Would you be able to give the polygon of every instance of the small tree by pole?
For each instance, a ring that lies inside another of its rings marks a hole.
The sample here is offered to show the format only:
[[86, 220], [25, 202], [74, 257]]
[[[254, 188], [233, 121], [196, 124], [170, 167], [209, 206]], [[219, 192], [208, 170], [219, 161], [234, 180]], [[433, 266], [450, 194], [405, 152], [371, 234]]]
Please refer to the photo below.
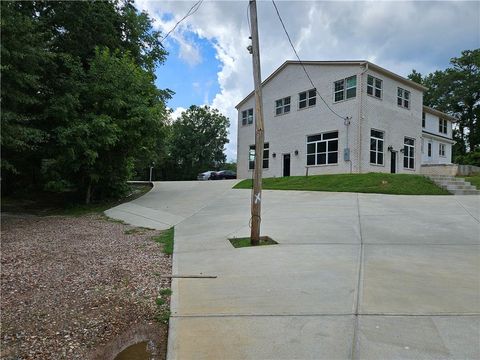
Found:
[[261, 75], [257, 16], [256, 0], [250, 0], [249, 4], [250, 10], [251, 33], [252, 45], [250, 49], [252, 55], [254, 83], [255, 89], [255, 154], [254, 169], [253, 188], [251, 202], [251, 246], [259, 245], [260, 237], [261, 209], [262, 179], [264, 140], [263, 107], [262, 98]]

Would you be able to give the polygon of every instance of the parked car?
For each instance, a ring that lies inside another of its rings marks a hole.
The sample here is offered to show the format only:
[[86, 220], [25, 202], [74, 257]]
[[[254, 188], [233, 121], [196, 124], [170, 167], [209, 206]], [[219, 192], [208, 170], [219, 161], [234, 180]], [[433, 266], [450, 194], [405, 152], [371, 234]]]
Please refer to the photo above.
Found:
[[207, 171], [199, 174], [198, 173], [197, 180], [211, 180], [212, 178], [212, 174], [216, 173], [213, 171]]
[[236, 179], [236, 173], [230, 170], [220, 170], [222, 171], [215, 172], [211, 174], [211, 179], [214, 180], [232, 179]]

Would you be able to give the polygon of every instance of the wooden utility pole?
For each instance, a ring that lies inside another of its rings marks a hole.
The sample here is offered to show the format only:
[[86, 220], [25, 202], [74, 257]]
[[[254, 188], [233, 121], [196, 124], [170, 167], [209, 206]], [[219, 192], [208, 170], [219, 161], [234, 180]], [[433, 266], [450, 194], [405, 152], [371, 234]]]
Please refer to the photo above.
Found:
[[261, 75], [257, 16], [256, 0], [249, 0], [250, 13], [251, 33], [252, 44], [251, 49], [253, 65], [253, 70], [255, 93], [255, 153], [253, 187], [251, 202], [251, 246], [259, 245], [260, 237], [261, 209], [262, 180], [264, 141], [263, 107], [262, 98]]

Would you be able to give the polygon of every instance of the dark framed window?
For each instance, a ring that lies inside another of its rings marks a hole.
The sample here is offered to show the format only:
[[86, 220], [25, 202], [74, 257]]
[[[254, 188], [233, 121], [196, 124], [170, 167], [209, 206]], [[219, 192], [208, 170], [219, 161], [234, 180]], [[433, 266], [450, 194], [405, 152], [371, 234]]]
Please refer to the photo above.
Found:
[[445, 134], [447, 134], [447, 120], [445, 119], [440, 118], [439, 121], [439, 132]]
[[439, 156], [441, 157], [445, 157], [445, 144], [441, 143], [439, 145]]
[[383, 82], [382, 80], [368, 74], [367, 79], [367, 94], [380, 99], [382, 98], [382, 90]]
[[253, 108], [252, 108], [250, 109], [249, 109], [242, 111], [242, 125], [244, 126], [248, 124], [249, 125], [253, 123]]
[[410, 93], [409, 91], [399, 87], [397, 89], [397, 105], [401, 107], [409, 109], [410, 107]]
[[415, 140], [411, 138], [405, 137], [404, 140], [404, 168], [409, 169], [414, 169], [415, 167]]
[[316, 89], [312, 89], [307, 91], [299, 93], [299, 109], [301, 109], [314, 106], [316, 105]]
[[371, 128], [370, 151], [370, 163], [377, 165], [384, 165], [384, 132], [372, 129]]
[[432, 155], [432, 143], [429, 142], [427, 148], [427, 153], [428, 157], [431, 157]]
[[[269, 143], [264, 143], [263, 157], [263, 161], [262, 167], [264, 168], [268, 168], [269, 166]], [[249, 169], [253, 171], [255, 164], [255, 145], [250, 145], [249, 148]]]
[[338, 131], [330, 132], [307, 136], [307, 165], [317, 165], [338, 164]]
[[356, 75], [340, 80], [334, 82], [334, 102], [336, 102], [356, 97], [356, 93], [357, 79]]
[[290, 112], [291, 97], [289, 96], [284, 98], [276, 100], [275, 103], [275, 113], [276, 115], [280, 115], [285, 114]]
[[426, 115], [425, 112], [422, 112], [422, 128], [425, 128], [426, 119]]

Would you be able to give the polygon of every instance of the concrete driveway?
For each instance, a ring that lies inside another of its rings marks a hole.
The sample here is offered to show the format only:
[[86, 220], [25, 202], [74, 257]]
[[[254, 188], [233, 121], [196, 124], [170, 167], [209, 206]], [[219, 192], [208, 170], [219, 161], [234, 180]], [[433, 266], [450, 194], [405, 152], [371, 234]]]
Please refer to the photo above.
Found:
[[391, 196], [387, 195], [285, 191], [263, 191], [262, 234], [272, 236], [280, 245], [251, 248], [234, 249], [226, 238], [249, 236], [250, 190], [231, 190], [232, 181], [194, 182], [157, 183], [151, 192], [139, 199], [111, 210], [107, 214], [134, 224], [159, 228], [176, 225], [173, 274], [216, 275], [217, 279], [173, 279], [172, 296], [168, 359], [480, 359], [480, 196]]

